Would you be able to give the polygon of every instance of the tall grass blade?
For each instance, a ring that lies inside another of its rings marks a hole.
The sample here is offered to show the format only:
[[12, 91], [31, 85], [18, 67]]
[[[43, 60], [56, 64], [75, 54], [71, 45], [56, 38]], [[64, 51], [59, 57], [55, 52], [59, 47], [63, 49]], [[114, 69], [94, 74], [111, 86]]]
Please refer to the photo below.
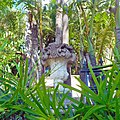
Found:
[[92, 65], [91, 67], [90, 63], [88, 63], [88, 66], [90, 70], [90, 72], [95, 83], [98, 91], [98, 95], [99, 93], [101, 90], [100, 91], [100, 86], [94, 73], [92, 69]]
[[36, 104], [43, 113], [47, 116], [47, 114], [44, 109], [40, 104], [37, 99], [36, 99], [32, 93], [31, 94], [30, 92], [31, 96]]
[[82, 120], [84, 120], [88, 119], [91, 114], [92, 114], [97, 110], [101, 109], [102, 107], [102, 109], [105, 108], [105, 105], [96, 105], [94, 106], [88, 110], [84, 116], [83, 116]]
[[26, 59], [25, 67], [24, 76], [24, 85], [26, 88], [26, 85], [28, 81], [27, 82], [28, 78], [28, 59]]
[[119, 71], [118, 75], [117, 75], [113, 85], [112, 86], [111, 90], [110, 88], [110, 93], [108, 101], [110, 102], [117, 87], [120, 79], [120, 73]]

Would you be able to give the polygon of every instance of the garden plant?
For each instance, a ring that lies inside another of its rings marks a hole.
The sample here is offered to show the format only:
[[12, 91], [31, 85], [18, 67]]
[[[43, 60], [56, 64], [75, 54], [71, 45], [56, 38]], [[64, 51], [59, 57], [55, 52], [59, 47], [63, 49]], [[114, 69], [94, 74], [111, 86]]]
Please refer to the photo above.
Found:
[[[120, 118], [120, 0], [67, 0], [50, 0], [49, 3], [43, 4], [45, 2], [41, 0], [1, 0], [0, 3], [0, 70], [0, 120], [119, 120]], [[46, 79], [52, 74], [53, 70], [47, 70], [41, 61], [43, 49], [47, 47], [50, 43], [56, 42], [61, 44], [66, 42], [72, 46], [72, 47], [67, 46], [69, 50], [74, 49], [74, 53], [76, 56], [76, 60], [70, 66], [68, 63], [68, 73], [80, 75], [75, 78], [78, 83], [76, 87], [63, 83], [60, 83], [55, 87], [46, 86]], [[85, 76], [82, 77], [79, 71], [85, 67], [85, 65], [89, 72], [91, 87], [84, 83]], [[71, 95], [72, 91], [76, 92], [81, 95], [76, 98]], [[63, 86], [67, 91], [60, 91], [58, 86]], [[99, 74], [94, 73], [94, 69], [99, 69]]]

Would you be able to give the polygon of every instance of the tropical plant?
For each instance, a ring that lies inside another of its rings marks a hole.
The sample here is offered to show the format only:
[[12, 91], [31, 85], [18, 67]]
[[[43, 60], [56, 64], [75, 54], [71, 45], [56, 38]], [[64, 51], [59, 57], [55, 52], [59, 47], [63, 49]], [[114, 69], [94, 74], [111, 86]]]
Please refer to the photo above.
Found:
[[118, 120], [120, 116], [120, 109], [119, 111], [120, 105], [120, 72], [118, 66], [115, 64], [113, 64], [113, 67], [109, 70], [107, 72], [103, 71], [105, 78], [103, 81], [101, 76], [104, 75], [102, 74], [98, 77], [96, 77], [93, 71], [91, 66], [89, 65], [90, 72], [96, 85], [97, 89], [97, 93], [93, 90], [95, 89], [91, 90], [88, 86], [86, 86], [84, 82], [82, 82], [79, 78], [75, 78], [79, 81], [80, 84], [78, 86], [82, 89], [80, 90], [79, 90], [73, 87], [63, 84], [62, 84], [63, 86], [75, 91], [81, 94], [83, 98], [80, 99], [80, 101], [75, 100], [71, 98], [69, 99], [73, 102], [73, 106], [75, 110], [75, 114], [78, 115], [79, 113], [79, 116], [75, 119], [77, 120], [82, 119], [80, 120], [93, 119], [97, 119], [101, 120], [106, 119], [111, 120], [109, 119], [114, 119]]
[[[38, 43], [33, 48], [32, 50], [39, 49], [39, 44], [42, 51], [42, 39], [46, 45], [50, 42], [54, 42], [55, 32], [55, 26], [56, 4], [61, 11], [61, 7], [58, 3], [57, 5], [55, 0], [52, 0], [48, 6], [47, 5], [42, 8], [42, 1], [36, 0], [18, 0], [13, 2], [13, 0], [0, 1], [0, 12], [2, 13], [0, 17], [1, 20], [0, 25], [0, 91], [0, 119], [27, 119], [36, 120], [40, 119], [42, 120], [51, 119], [55, 120], [74, 119], [82, 120], [89, 119], [111, 120], [115, 119], [118, 120], [120, 116], [120, 76], [119, 65], [113, 63], [113, 67], [106, 72], [105, 70], [100, 76], [96, 77], [93, 72], [91, 66], [89, 65], [90, 72], [95, 83], [97, 88], [97, 92], [87, 87], [79, 78], [75, 78], [79, 81], [81, 90], [75, 88], [62, 83], [63, 86], [75, 91], [81, 93], [82, 97], [78, 100], [75, 99], [69, 96], [69, 92], [61, 94], [58, 90], [59, 85], [55, 88], [47, 88], [45, 85], [45, 80], [46, 76], [43, 74], [39, 80], [39, 82], [36, 82], [36, 78], [33, 71], [34, 71], [36, 66], [33, 66], [28, 75], [28, 58], [26, 61], [20, 60], [20, 56], [24, 55], [21, 47], [25, 46], [23, 41], [25, 29], [25, 21], [24, 17], [25, 13], [25, 9], [29, 10], [30, 12], [29, 20], [32, 14], [33, 20], [28, 22], [31, 24], [29, 25], [37, 24], [36, 30], [39, 33], [34, 36], [34, 34], [31, 35], [34, 42], [37, 37]], [[85, 1], [81, 0], [73, 0], [72, 2], [68, 3], [68, 7], [70, 43], [74, 48], [79, 62], [80, 55], [82, 59], [84, 54], [88, 52], [91, 57], [93, 58], [97, 57], [97, 61], [98, 60], [105, 55], [106, 48], [112, 49], [115, 43], [114, 30], [115, 23], [112, 15], [108, 13], [107, 9], [114, 4], [113, 0], [109, 1], [99, 0], [94, 1], [94, 0]], [[116, 18], [116, 26], [119, 27], [119, 7], [117, 7]], [[120, 61], [119, 54], [118, 45], [116, 50], [115, 48], [115, 55], [117, 58], [117, 62]], [[19, 9], [14, 9], [16, 2]], [[66, 9], [64, 5], [63, 10], [63, 14]], [[24, 10], [21, 10], [22, 6], [21, 3], [23, 4]], [[15, 72], [12, 73], [13, 69], [10, 68], [15, 68]], [[117, 40], [119, 40], [119, 33], [117, 36]], [[94, 59], [91, 63], [95, 65]], [[103, 73], [105, 77], [103, 81], [103, 79]], [[68, 103], [66, 106], [66, 101]], [[38, 50], [37, 53], [38, 56]]]
[[[43, 75], [40, 80], [39, 83], [36, 83], [36, 80], [30, 76], [28, 76], [28, 59], [24, 65], [23, 61], [20, 62], [20, 65], [16, 64], [16, 67], [18, 72], [16, 76], [12, 75], [11, 73], [5, 72], [4, 77], [0, 77], [1, 83], [1, 95], [0, 99], [1, 103], [0, 105], [1, 109], [1, 114], [0, 112], [1, 117], [0, 118], [3, 119], [17, 119], [17, 117], [20, 119], [32, 119], [36, 120], [39, 119], [45, 119], [43, 120], [50, 119], [66, 119], [70, 118], [70, 120], [76, 117], [77, 116], [73, 117], [73, 112], [70, 103], [66, 103], [68, 102], [67, 97], [69, 92], [65, 93], [59, 93], [58, 88], [59, 87], [58, 85], [55, 89], [47, 88], [46, 89], [45, 82], [45, 76]], [[1, 71], [1, 74], [3, 74], [3, 71]], [[25, 64], [25, 68], [24, 66]]]
[[24, 20], [24, 13], [18, 10], [13, 9], [13, 2], [12, 0], [8, 1], [9, 0], [5, 1], [2, 0], [0, 4], [1, 7], [0, 8], [1, 15], [0, 18], [0, 69], [2, 69], [6, 71], [12, 71], [12, 68], [16, 65], [12, 62], [14, 61], [18, 62], [18, 60], [23, 53], [23, 49], [24, 43], [23, 43], [25, 23]]
[[114, 17], [116, 25], [115, 33], [116, 37], [115, 50], [115, 54], [118, 56], [115, 56], [116, 61], [118, 62], [119, 60], [119, 55], [117, 54], [120, 54], [120, 46], [119, 48], [120, 44], [120, 6], [119, 5], [120, 1], [118, 0], [116, 0], [115, 3], [115, 7], [110, 9], [110, 13], [111, 11], [114, 15]]
[[[96, 58], [96, 62], [97, 64], [99, 60], [102, 55], [103, 60], [107, 59], [106, 58], [106, 48], [109, 49], [113, 49], [114, 47], [115, 42], [114, 31], [115, 23], [113, 15], [110, 14], [108, 10], [110, 6], [114, 5], [114, 2], [112, 1], [101, 1], [97, 0], [94, 4], [94, 1], [90, 0], [91, 1], [77, 1], [72, 2], [69, 6], [69, 11], [68, 9], [69, 15], [68, 13], [70, 20], [69, 24], [70, 34], [70, 42], [79, 56], [80, 56], [80, 60], [81, 66], [82, 67], [83, 60], [85, 52], [86, 53], [90, 53], [90, 50], [93, 57], [94, 55]], [[108, 44], [108, 40], [109, 42], [111, 44]], [[95, 63], [95, 61], [91, 63]], [[103, 16], [105, 17], [100, 17]]]
[[67, 97], [68, 93], [62, 94], [58, 92], [58, 86], [54, 89], [52, 89], [46, 88], [44, 80], [44, 76], [42, 76], [41, 80], [41, 84], [39, 81], [38, 85], [37, 83], [34, 89], [29, 91], [31, 93], [27, 95], [25, 94], [21, 94], [21, 96], [25, 104], [23, 105], [17, 106], [13, 106], [13, 108], [24, 111], [25, 113], [26, 118], [30, 119], [30, 120], [34, 119], [35, 120], [41, 119], [46, 120], [52, 119], [54, 120], [61, 119], [65, 119], [69, 118], [73, 119], [73, 113], [72, 108], [68, 103], [68, 107], [65, 103], [65, 101]]
[[[77, 116], [73, 117], [74, 115], [73, 110], [72, 112], [72, 107], [69, 102], [67, 98], [69, 91], [66, 93], [60, 93], [58, 89], [59, 86], [58, 85], [55, 89], [53, 88], [47, 88], [45, 85], [45, 77], [44, 73], [37, 84], [32, 72], [31, 73], [29, 77], [28, 74], [28, 59], [27, 59], [25, 64], [22, 60], [19, 65], [15, 63], [18, 72], [15, 77], [13, 74], [6, 72], [5, 72], [3, 77], [0, 77], [0, 83], [1, 87], [0, 92], [0, 119], [18, 119], [16, 118], [23, 119], [23, 120], [26, 119], [32, 120], [32, 119], [36, 120], [41, 119], [45, 120], [48, 119], [66, 119], [70, 118], [70, 120], [71, 120]], [[1, 74], [3, 74], [4, 71], [1, 70]], [[35, 72], [34, 71], [34, 67], [32, 71]]]
[[[17, 119], [17, 117], [24, 118], [24, 111], [23, 113], [20, 109], [18, 110], [11, 107], [15, 105], [17, 106], [17, 105], [19, 106], [20, 104], [24, 104], [24, 103], [21, 98], [20, 93], [25, 94], [23, 93], [28, 94], [29, 90], [30, 89], [35, 88], [31, 85], [33, 85], [33, 82], [35, 82], [33, 77], [29, 76], [28, 75], [28, 60], [26, 60], [26, 63], [23, 63], [21, 60], [20, 64], [15, 63], [16, 65], [17, 71], [18, 71], [16, 75], [16, 76], [12, 74], [9, 72], [4, 71], [0, 69], [1, 71], [2, 76], [0, 78], [0, 82], [1, 80], [0, 84], [1, 88], [0, 89], [0, 109], [1, 107], [0, 115], [0, 119], [6, 119], [8, 118], [15, 119], [13, 118]], [[31, 74], [32, 76], [32, 71]]]

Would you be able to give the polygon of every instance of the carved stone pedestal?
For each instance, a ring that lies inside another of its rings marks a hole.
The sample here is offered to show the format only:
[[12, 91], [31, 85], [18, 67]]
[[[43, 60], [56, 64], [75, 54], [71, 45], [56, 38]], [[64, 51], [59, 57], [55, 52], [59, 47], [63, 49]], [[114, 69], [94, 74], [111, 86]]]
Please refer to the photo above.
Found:
[[[67, 71], [67, 64], [69, 64], [73, 62], [74, 60], [75, 62], [75, 55], [73, 51], [73, 48], [72, 47], [67, 45], [68, 44], [58, 44], [55, 42], [54, 43], [50, 43], [48, 46], [48, 47], [45, 48], [42, 53], [42, 63], [46, 68], [46, 66], [50, 66], [51, 71], [50, 78], [54, 80], [54, 86], [55, 88], [58, 84], [59, 83], [65, 83], [63, 82], [67, 80], [69, 75]], [[62, 92], [66, 89], [62, 88], [64, 87], [60, 85], [58, 89], [59, 89], [60, 92]]]

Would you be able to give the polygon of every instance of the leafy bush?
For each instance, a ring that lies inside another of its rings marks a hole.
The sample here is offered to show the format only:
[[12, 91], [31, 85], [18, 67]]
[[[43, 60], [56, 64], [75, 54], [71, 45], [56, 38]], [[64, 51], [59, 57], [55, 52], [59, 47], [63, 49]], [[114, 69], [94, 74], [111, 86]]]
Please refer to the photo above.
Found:
[[[22, 116], [25, 119], [38, 120], [38, 119], [42, 120], [51, 119], [66, 119], [68, 118], [73, 119], [72, 116], [73, 118], [72, 106], [70, 105], [68, 106], [64, 104], [68, 95], [69, 91], [67, 93], [63, 94], [59, 93], [58, 89], [59, 85], [54, 89], [55, 88], [47, 88], [45, 85], [45, 77], [46, 76], [42, 75], [38, 83], [35, 81], [34, 77], [35, 76], [31, 77], [32, 73], [28, 77], [28, 61], [27, 59], [25, 65], [21, 60], [20, 65], [15, 64], [17, 65], [16, 66], [18, 73], [15, 77], [11, 74], [6, 72], [5, 76], [0, 78], [1, 82], [1, 89], [3, 92], [1, 93], [0, 102], [1, 100], [0, 109], [1, 107], [0, 115], [1, 115], [0, 119], [8, 119], [6, 118], [13, 119], [17, 119], [18, 115], [22, 120]], [[7, 90], [5, 89], [7, 86]], [[29, 82], [29, 87], [28, 85]]]
[[[73, 102], [72, 105], [73, 106], [75, 111], [75, 115], [80, 115], [75, 119], [80, 120], [92, 119], [105, 120], [114, 120], [114, 119], [118, 120], [120, 116], [120, 80], [120, 72], [118, 66], [115, 64], [113, 64], [113, 67], [109, 70], [106, 72], [104, 72], [105, 78], [104, 80], [99, 76], [100, 81], [98, 82], [97, 78], [92, 70], [92, 68], [89, 64], [90, 72], [95, 83], [97, 88], [97, 93], [94, 93], [96, 92], [92, 90], [87, 86], [86, 86], [84, 82], [82, 82], [79, 78], [75, 78], [79, 81], [80, 85], [77, 85], [82, 89], [80, 90], [79, 90], [73, 87], [63, 84], [62, 84], [63, 86], [75, 91], [79, 93], [81, 93], [82, 97], [79, 102], [74, 100], [75, 99], [69, 99]], [[86, 98], [86, 102], [84, 102], [85, 100]]]
[[[95, 83], [97, 88], [97, 93], [89, 88], [87, 85], [78, 78], [76, 78], [79, 82], [81, 84], [77, 85], [82, 89], [80, 90], [65, 84], [63, 84], [59, 83], [65, 87], [69, 88], [70, 91], [73, 90], [79, 93], [81, 93], [81, 97], [77, 99], [73, 98], [69, 95], [69, 91], [66, 93], [61, 94], [58, 90], [59, 85], [55, 88], [47, 88], [45, 85], [45, 74], [44, 76], [43, 74], [38, 83], [36, 81], [33, 77], [35, 76], [31, 77], [32, 73], [32, 71], [30, 75], [28, 75], [28, 61], [27, 59], [25, 63], [24, 64], [21, 60], [20, 65], [16, 64], [16, 67], [18, 72], [16, 76], [10, 73], [1, 71], [1, 74], [4, 74], [4, 76], [0, 78], [0, 119], [15, 119], [19, 118], [19, 120], [21, 119], [36, 120], [62, 120], [66, 119], [71, 120], [75, 119], [78, 120], [95, 119], [102, 120], [118, 120], [120, 116], [120, 109], [119, 111], [120, 105], [120, 72], [118, 66], [119, 65], [113, 64], [113, 65], [111, 69], [106, 72], [104, 70], [103, 72], [105, 76], [105, 78], [103, 81], [101, 75], [97, 78], [92, 70], [92, 67], [89, 65], [90, 72]], [[64, 103], [69, 102], [66, 104]], [[99, 83], [98, 81], [99, 78]]]
[[2, 77], [0, 77], [0, 87], [1, 85], [0, 89], [1, 93], [0, 91], [0, 109], [1, 107], [0, 115], [0, 119], [5, 119], [9, 118], [10, 119], [13, 115], [16, 119], [17, 115], [18, 117], [22, 116], [24, 112], [19, 109], [18, 111], [18, 109], [14, 109], [13, 107], [14, 105], [19, 106], [20, 104], [24, 104], [24, 103], [21, 98], [21, 93], [24, 94], [28, 94], [29, 90], [29, 89], [33, 88], [32, 83], [35, 81], [32, 79], [28, 82], [30, 82], [29, 87], [26, 87], [30, 76], [26, 75], [29, 73], [27, 73], [28, 69], [28, 60], [26, 60], [25, 66], [24, 63], [20, 62], [20, 65], [17, 65], [16, 63], [16, 67], [18, 72], [16, 76], [15, 76], [12, 74], [8, 72], [3, 71], [1, 70]]

